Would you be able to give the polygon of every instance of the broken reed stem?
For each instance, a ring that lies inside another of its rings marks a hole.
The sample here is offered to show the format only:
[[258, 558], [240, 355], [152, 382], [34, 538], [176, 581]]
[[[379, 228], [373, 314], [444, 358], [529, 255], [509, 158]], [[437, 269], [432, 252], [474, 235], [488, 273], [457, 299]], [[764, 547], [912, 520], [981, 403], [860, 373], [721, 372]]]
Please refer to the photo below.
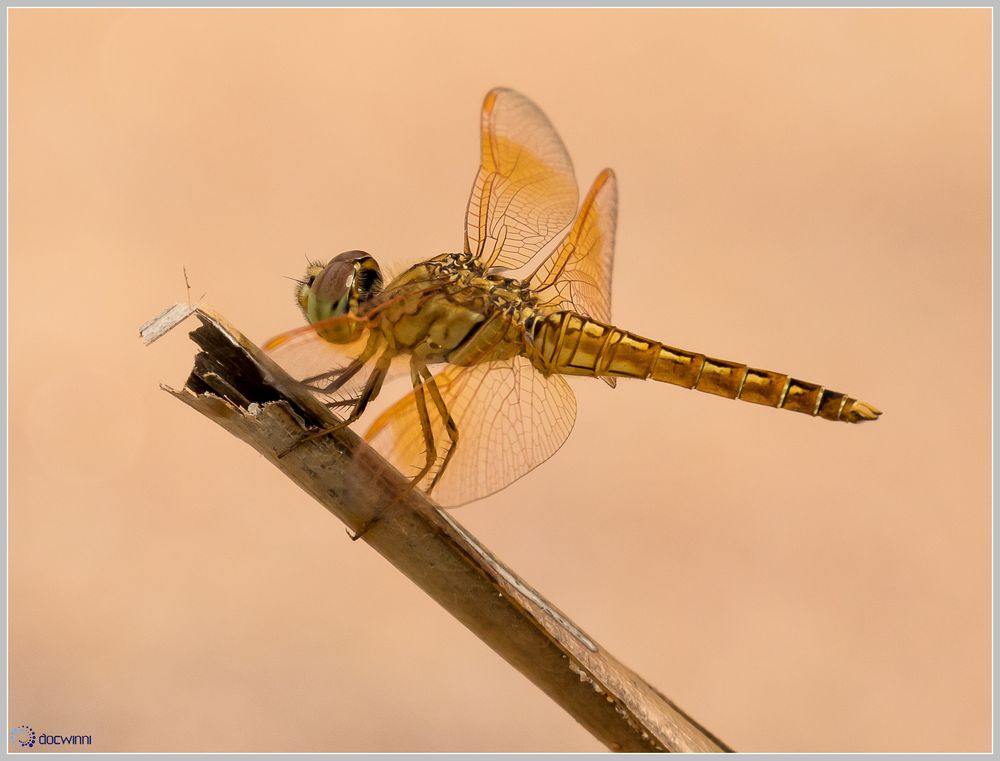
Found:
[[502, 657], [558, 703], [609, 749], [620, 751], [720, 752], [729, 748], [641, 678], [618, 661], [488, 551], [458, 523], [417, 490], [406, 490], [407, 480], [349, 429], [303, 443], [279, 460], [278, 456], [310, 431], [337, 422], [327, 409], [236, 330], [210, 310], [176, 305], [147, 323], [140, 332], [149, 343], [194, 312], [203, 325], [190, 334], [201, 349], [184, 389], [168, 391], [248, 444], [355, 531], [364, 530], [363, 540], [419, 586]]

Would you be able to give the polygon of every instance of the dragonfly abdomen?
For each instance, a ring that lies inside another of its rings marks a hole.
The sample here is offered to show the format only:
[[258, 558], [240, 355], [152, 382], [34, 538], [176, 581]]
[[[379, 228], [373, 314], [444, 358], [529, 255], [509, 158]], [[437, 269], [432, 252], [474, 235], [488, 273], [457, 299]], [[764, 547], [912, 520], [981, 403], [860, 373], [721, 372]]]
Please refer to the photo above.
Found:
[[569, 311], [552, 313], [536, 321], [532, 328], [533, 363], [541, 372], [600, 377], [626, 377], [655, 380], [725, 397], [803, 413], [833, 421], [858, 422], [875, 419], [882, 413], [874, 407], [817, 384], [802, 381], [781, 373], [753, 368], [741, 363], [720, 360], [668, 346]]

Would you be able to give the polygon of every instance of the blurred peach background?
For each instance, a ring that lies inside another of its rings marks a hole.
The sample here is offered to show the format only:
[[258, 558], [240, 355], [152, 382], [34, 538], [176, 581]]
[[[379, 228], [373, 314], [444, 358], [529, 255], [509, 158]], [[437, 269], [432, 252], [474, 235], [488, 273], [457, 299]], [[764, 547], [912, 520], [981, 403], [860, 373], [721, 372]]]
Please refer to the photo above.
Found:
[[95, 751], [595, 751], [603, 748], [547, 698], [254, 453], [157, 388], [183, 385], [195, 350], [182, 328], [144, 349], [136, 329], [167, 304], [186, 300], [182, 265], [198, 295], [257, 341], [300, 323], [289, 281], [312, 259], [359, 247], [396, 266], [461, 247], [466, 198], [478, 161], [478, 106], [490, 86], [514, 86], [537, 101], [562, 133], [584, 189], [604, 165], [616, 168], [622, 193], [613, 307], [618, 325], [675, 345], [798, 375], [876, 403], [885, 417], [862, 427], [838, 425], [655, 384], [575, 382], [580, 408], [575, 434], [552, 460], [499, 495], [460, 510], [455, 517], [612, 652], [735, 748], [748, 751], [987, 751], [990, 747], [990, 10], [30, 10], [9, 11], [10, 66], [10, 722], [48, 732], [92, 734]]

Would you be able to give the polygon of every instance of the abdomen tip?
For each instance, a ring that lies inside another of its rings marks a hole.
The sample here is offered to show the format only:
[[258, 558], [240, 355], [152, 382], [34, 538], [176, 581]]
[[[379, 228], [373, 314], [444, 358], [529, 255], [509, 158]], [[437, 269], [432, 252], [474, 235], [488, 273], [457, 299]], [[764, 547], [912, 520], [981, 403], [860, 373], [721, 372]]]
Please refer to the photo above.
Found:
[[854, 401], [850, 408], [845, 410], [843, 414], [844, 419], [848, 422], [857, 423], [875, 420], [882, 414], [882, 411], [870, 404], [859, 401]]

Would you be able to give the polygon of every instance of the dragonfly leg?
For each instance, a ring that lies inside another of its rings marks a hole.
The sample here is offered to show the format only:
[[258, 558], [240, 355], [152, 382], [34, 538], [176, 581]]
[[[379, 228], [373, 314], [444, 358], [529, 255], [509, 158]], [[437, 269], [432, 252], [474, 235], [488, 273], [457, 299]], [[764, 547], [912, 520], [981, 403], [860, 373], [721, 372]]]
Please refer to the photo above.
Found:
[[424, 367], [418, 366], [418, 360], [414, 359], [411, 363], [411, 378], [414, 389], [414, 395], [422, 431], [424, 436], [426, 457], [424, 466], [412, 480], [408, 488], [413, 488], [424, 478], [431, 469], [436, 461], [437, 455], [432, 426], [428, 412], [424, 387], [421, 377]]
[[376, 365], [361, 394], [357, 399], [351, 412], [344, 420], [303, 437], [277, 455], [280, 460], [289, 453], [306, 442], [323, 437], [350, 425], [362, 415], [368, 403], [378, 395], [392, 359], [390, 354], [387, 350], [377, 360]]
[[[411, 379], [414, 389], [414, 397], [426, 448], [426, 459], [423, 467], [397, 497], [398, 500], [407, 492], [417, 486], [427, 475], [437, 461], [438, 450], [435, 441], [425, 393], [429, 394], [444, 424], [450, 443], [441, 465], [427, 489], [428, 494], [438, 481], [455, 451], [458, 440], [458, 428], [448, 410], [440, 390], [429, 369], [421, 361], [415, 359], [411, 360]], [[377, 516], [366, 522], [357, 532], [347, 532], [352, 541], [357, 541], [379, 520]]]
[[411, 481], [408, 489], [411, 489], [424, 479], [434, 466], [438, 458], [438, 448], [434, 435], [427, 404], [426, 394], [429, 394], [443, 422], [450, 441], [448, 449], [445, 453], [441, 466], [426, 490], [428, 494], [440, 477], [454, 452], [458, 439], [458, 429], [446, 406], [441, 393], [429, 369], [419, 360], [414, 359], [411, 363], [411, 378], [414, 388], [414, 398], [425, 442], [426, 454], [425, 464]]
[[428, 487], [427, 491], [428, 495], [444, 473], [450, 460], [456, 451], [459, 438], [459, 432], [454, 420], [448, 410], [439, 388], [428, 368], [425, 366], [420, 370], [425, 379], [425, 384], [444, 423], [446, 432], [450, 440], [450, 444], [440, 467]]
[[[331, 370], [305, 378], [300, 381], [311, 390], [319, 393], [332, 394], [339, 390], [361, 370], [375, 354], [379, 345], [377, 337], [373, 336], [369, 341], [364, 350], [359, 356], [344, 367]], [[328, 381], [325, 385], [318, 383], [321, 381]]]
[[351, 407], [357, 404], [361, 397], [357, 396], [355, 397], [349, 397], [342, 399], [332, 401], [324, 402], [325, 406], [331, 409]]
[[[345, 367], [330, 371], [303, 379], [302, 383], [315, 392], [328, 394], [336, 392], [342, 387], [362, 369], [367, 360], [363, 361], [359, 358], [353, 361]], [[320, 381], [330, 381], [324, 385], [317, 384]]]
[[[436, 462], [437, 456], [432, 427], [428, 412], [424, 390], [424, 384], [421, 378], [424, 373], [431, 378], [429, 371], [414, 358], [411, 362], [411, 379], [414, 389], [414, 396], [426, 447], [426, 461], [424, 466], [419, 472], [386, 508], [388, 509], [419, 483], [427, 474]], [[378, 519], [378, 515], [368, 521], [356, 532], [347, 531], [349, 537], [352, 541], [356, 541], [364, 535]]]

